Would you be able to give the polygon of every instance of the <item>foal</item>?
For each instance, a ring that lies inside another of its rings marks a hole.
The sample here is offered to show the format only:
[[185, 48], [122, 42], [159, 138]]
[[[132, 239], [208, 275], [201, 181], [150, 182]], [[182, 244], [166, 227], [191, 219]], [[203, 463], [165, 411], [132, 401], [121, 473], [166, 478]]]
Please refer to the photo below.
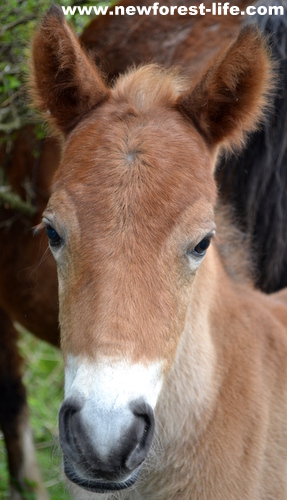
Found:
[[[112, 88], [108, 88], [97, 69], [85, 54], [57, 8], [51, 8], [34, 39], [32, 84], [35, 102], [65, 138], [63, 154], [43, 221], [58, 270], [61, 340], [65, 365], [65, 399], [59, 417], [65, 471], [76, 498], [114, 497], [114, 491], [123, 490], [119, 498], [152, 500], [193, 499], [286, 499], [287, 493], [287, 377], [286, 291], [268, 297], [248, 286], [234, 282], [223, 265], [216, 240], [214, 214], [216, 191], [213, 174], [217, 159], [223, 148], [239, 147], [261, 118], [270, 86], [272, 70], [267, 51], [257, 31], [251, 28], [244, 29], [239, 36], [198, 81], [188, 82], [156, 66], [144, 66], [119, 78]], [[158, 443], [159, 453], [156, 448], [151, 451], [152, 442]]]

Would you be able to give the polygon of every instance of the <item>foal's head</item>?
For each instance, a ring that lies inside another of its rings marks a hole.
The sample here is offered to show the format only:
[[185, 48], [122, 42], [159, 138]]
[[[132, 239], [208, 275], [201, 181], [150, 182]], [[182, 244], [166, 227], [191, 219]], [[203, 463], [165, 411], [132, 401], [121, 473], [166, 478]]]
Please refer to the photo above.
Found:
[[52, 123], [64, 136], [65, 142], [61, 164], [56, 176], [51, 197], [43, 219], [58, 268], [61, 338], [65, 367], [65, 399], [60, 412], [60, 437], [65, 459], [66, 474], [74, 482], [93, 491], [120, 489], [133, 483], [150, 448], [154, 429], [154, 409], [166, 375], [170, 370], [185, 323], [188, 304], [196, 292], [196, 282], [205, 278], [203, 259], [215, 230], [213, 211], [216, 195], [213, 172], [219, 150], [223, 147], [238, 146], [260, 117], [270, 78], [270, 66], [266, 50], [257, 32], [250, 29], [243, 31], [236, 42], [209, 69], [201, 80], [191, 86], [172, 73], [153, 66], [142, 67], [119, 78], [112, 88], [108, 88], [96, 67], [82, 50], [75, 36], [66, 24], [59, 10], [51, 8], [34, 39], [32, 79], [35, 102], [42, 111], [47, 112]]

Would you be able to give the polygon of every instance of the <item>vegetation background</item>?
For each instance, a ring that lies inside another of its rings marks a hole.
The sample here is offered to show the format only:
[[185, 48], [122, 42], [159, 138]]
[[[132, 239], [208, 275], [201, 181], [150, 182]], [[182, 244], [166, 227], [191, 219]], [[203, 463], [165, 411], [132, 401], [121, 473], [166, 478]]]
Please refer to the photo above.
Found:
[[[31, 422], [34, 433], [38, 460], [47, 490], [52, 500], [65, 500], [69, 498], [63, 480], [61, 464], [61, 455], [58, 442], [58, 426], [57, 419], [59, 407], [63, 396], [63, 383], [64, 379], [61, 352], [40, 341], [27, 332], [20, 330], [19, 339], [20, 351], [24, 359], [23, 367], [24, 381], [28, 391], [28, 399], [30, 408]], [[25, 85], [28, 73], [28, 66], [29, 48], [32, 36], [39, 19], [53, 3], [49, 0], [0, 0], [0, 141], [6, 144], [7, 150], [13, 139], [13, 132], [27, 123], [37, 123], [38, 119], [29, 105]], [[6, 460], [3, 436], [0, 430], [0, 500], [8, 499], [8, 476], [6, 468]], [[89, 16], [82, 16], [78, 14], [67, 16], [68, 20], [73, 24], [77, 32], [81, 32], [91, 19]], [[54, 3], [64, 6], [103, 5], [106, 1], [70, 0], [54, 0]], [[39, 138], [44, 135], [44, 129], [39, 125]], [[34, 500], [33, 495], [27, 495], [26, 500]], [[1, 164], [0, 166], [0, 187], [1, 185]]]
[[[37, 339], [27, 332], [20, 329], [19, 334], [19, 344], [20, 352], [24, 359], [23, 364], [24, 382], [28, 392], [28, 399], [30, 410], [31, 424], [34, 434], [38, 462], [46, 488], [52, 500], [68, 500], [69, 496], [65, 488], [61, 464], [61, 454], [58, 442], [58, 426], [57, 417], [63, 394], [63, 383], [64, 377], [62, 359], [60, 351]], [[3, 436], [0, 432], [0, 500], [8, 499], [8, 477], [6, 465], [6, 454]], [[35, 495], [26, 493], [26, 500], [35, 500]]]

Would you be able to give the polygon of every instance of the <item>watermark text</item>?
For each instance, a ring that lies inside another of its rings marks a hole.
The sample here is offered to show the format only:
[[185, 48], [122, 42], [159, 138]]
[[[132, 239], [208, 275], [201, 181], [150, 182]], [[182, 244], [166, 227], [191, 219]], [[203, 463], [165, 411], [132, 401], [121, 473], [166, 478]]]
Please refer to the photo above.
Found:
[[137, 15], [143, 16], [156, 15], [166, 16], [167, 15], [179, 15], [184, 16], [188, 15], [192, 16], [201, 15], [203, 16], [207, 14], [222, 16], [230, 15], [234, 16], [239, 15], [245, 15], [252, 16], [256, 14], [263, 16], [267, 14], [279, 16], [284, 14], [284, 10], [283, 6], [266, 6], [264, 5], [256, 7], [251, 5], [246, 7], [245, 10], [241, 10], [238, 6], [232, 5], [228, 2], [212, 2], [211, 6], [206, 7], [203, 2], [199, 5], [181, 6], [160, 5], [159, 2], [155, 2], [151, 5], [147, 6], [139, 6], [129, 5], [131, 6], [116, 5], [111, 9], [107, 6], [62, 6], [62, 8], [64, 15], [73, 15], [77, 14], [82, 15], [109, 15], [122, 16], [126, 15], [130, 16]]

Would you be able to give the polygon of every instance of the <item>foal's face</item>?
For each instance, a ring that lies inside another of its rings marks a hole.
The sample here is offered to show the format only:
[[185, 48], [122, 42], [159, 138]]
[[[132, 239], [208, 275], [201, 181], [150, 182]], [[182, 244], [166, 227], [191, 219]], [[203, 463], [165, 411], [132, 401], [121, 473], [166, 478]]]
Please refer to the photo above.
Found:
[[[44, 216], [51, 248], [58, 266], [61, 335], [66, 367], [65, 403], [61, 412], [63, 428], [68, 419], [75, 437], [72, 445], [67, 437], [62, 437], [64, 450], [76, 474], [87, 479], [97, 473], [101, 480], [125, 481], [134, 474], [148, 450], [153, 432], [153, 412], [163, 381], [164, 374], [171, 366], [184, 324], [190, 289], [198, 269], [204, 259], [206, 249], [214, 233], [213, 206], [215, 196], [210, 153], [200, 135], [175, 111], [153, 109], [145, 114], [126, 106], [119, 110], [112, 99], [76, 128], [67, 142], [52, 196]], [[88, 446], [76, 443], [86, 438], [93, 449], [93, 464], [79, 458]], [[76, 414], [82, 420], [74, 424]]]
[[[51, 199], [44, 215], [45, 224], [51, 225], [60, 237], [59, 241], [51, 239], [51, 248], [57, 262], [59, 271], [60, 313], [63, 352], [75, 356], [79, 354], [92, 360], [104, 357], [124, 359], [135, 362], [164, 361], [164, 366], [170, 366], [182, 327], [177, 321], [184, 320], [189, 288], [205, 254], [204, 248], [214, 234], [213, 207], [215, 193], [210, 154], [200, 135], [172, 109], [158, 115], [155, 108], [145, 116], [129, 109], [118, 112], [112, 101], [96, 112], [77, 128], [68, 140]], [[202, 162], [206, 167], [203, 171]]]
[[218, 147], [242, 144], [246, 132], [252, 130], [261, 114], [271, 74], [268, 55], [258, 33], [247, 27], [238, 38], [198, 81], [183, 87], [178, 78], [153, 66], [144, 67], [119, 79], [113, 89], [107, 88], [98, 70], [84, 52], [66, 23], [60, 9], [53, 7], [48, 13], [35, 37], [33, 49], [32, 80], [35, 102], [64, 136], [66, 141], [62, 161], [44, 218], [50, 245], [58, 267], [61, 335], [65, 366], [65, 399], [60, 412], [60, 436], [67, 476], [78, 485], [93, 491], [110, 491], [125, 488], [134, 482], [151, 445], [154, 427], [154, 410], [166, 373], [170, 370], [184, 325], [189, 301], [196, 296], [199, 284], [208, 279], [203, 257], [214, 232], [213, 212], [215, 189], [212, 172]]

